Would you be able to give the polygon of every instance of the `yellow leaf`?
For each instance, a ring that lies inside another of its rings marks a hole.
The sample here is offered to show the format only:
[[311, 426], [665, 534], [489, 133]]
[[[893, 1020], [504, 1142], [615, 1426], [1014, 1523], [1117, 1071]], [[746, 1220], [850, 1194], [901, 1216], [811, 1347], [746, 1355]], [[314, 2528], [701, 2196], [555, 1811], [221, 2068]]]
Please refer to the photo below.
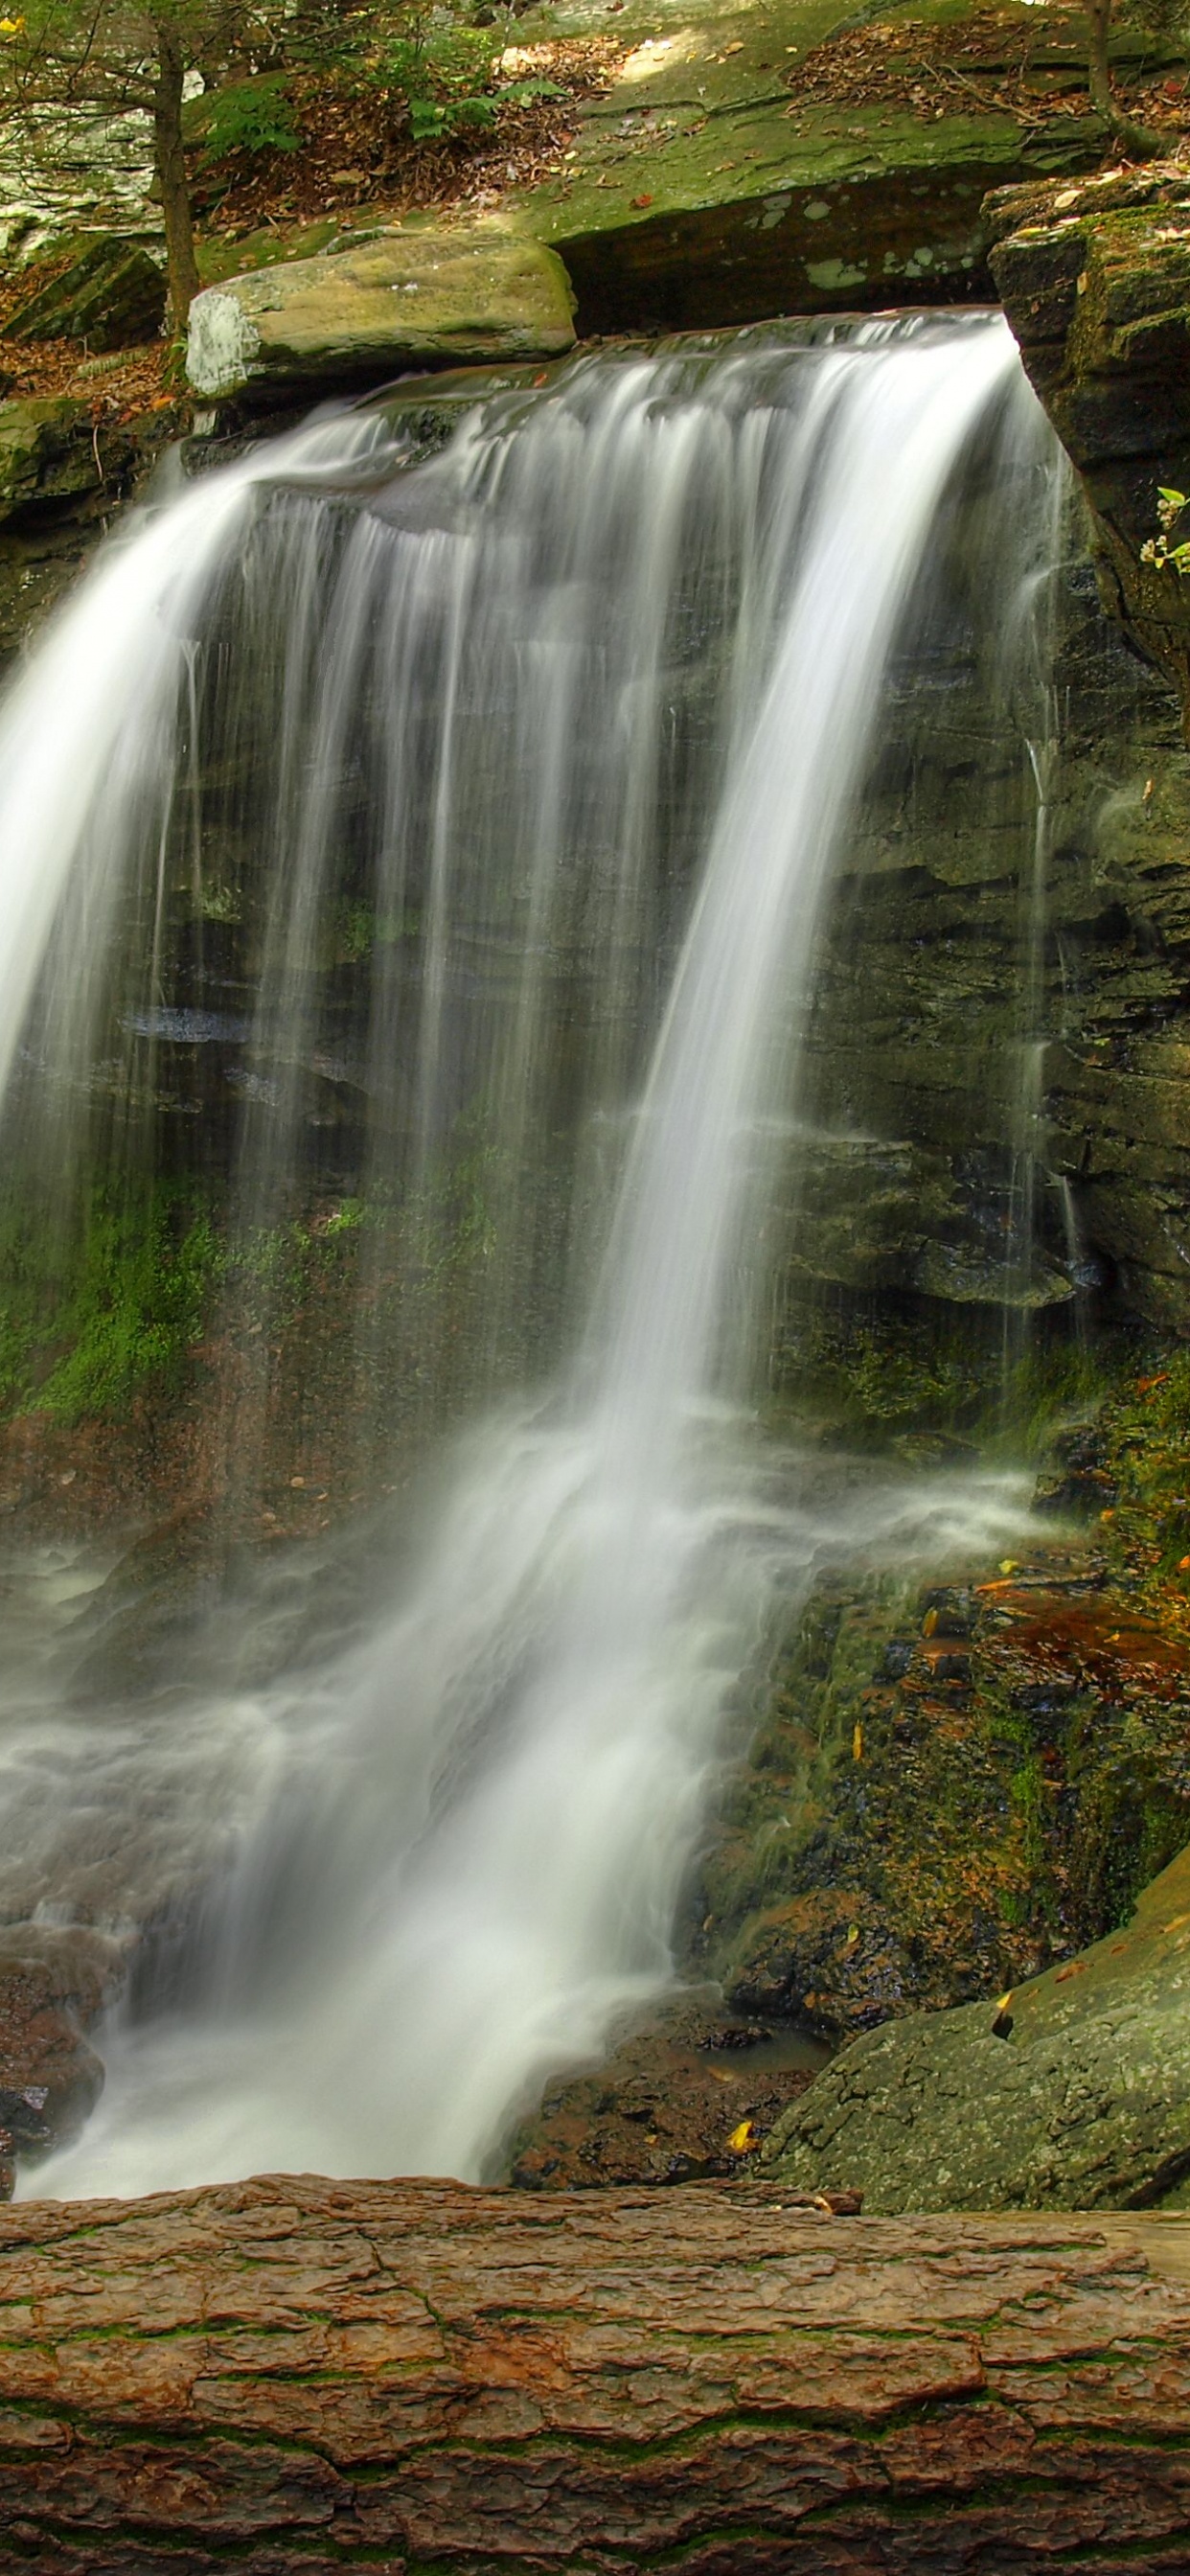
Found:
[[737, 2155], [747, 2154], [757, 2142], [758, 2136], [756, 2125], [750, 2118], [738, 2125], [727, 2140], [728, 2151]]
[[862, 1761], [864, 1748], [862, 1725], [857, 1721], [853, 1730], [853, 1759], [857, 1762]]

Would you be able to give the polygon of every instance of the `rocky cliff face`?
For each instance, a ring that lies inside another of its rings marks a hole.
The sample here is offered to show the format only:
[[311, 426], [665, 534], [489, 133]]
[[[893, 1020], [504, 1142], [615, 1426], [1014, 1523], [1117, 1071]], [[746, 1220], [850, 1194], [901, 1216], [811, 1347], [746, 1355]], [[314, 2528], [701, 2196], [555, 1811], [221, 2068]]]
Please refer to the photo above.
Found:
[[1092, 510], [1098, 568], [1106, 599], [1144, 655], [1165, 670], [1180, 691], [1190, 720], [1190, 583], [1145, 552], [1157, 531], [1158, 487], [1184, 489], [1190, 472], [1190, 178], [1173, 167], [1138, 173], [1115, 173], [1075, 186], [1008, 189], [989, 197], [984, 213], [995, 241], [990, 263], [1030, 377], [1080, 474]]
[[[962, 1320], [968, 1364], [975, 1363], [981, 1317], [1073, 1314], [1098, 1300], [1182, 1331], [1190, 1319], [1190, 1114], [1187, 995], [1190, 984], [1190, 772], [1174, 700], [1161, 676], [1138, 659], [1098, 599], [1084, 514], [1073, 505], [1052, 592], [1053, 649], [1051, 701], [990, 712], [957, 635], [951, 670], [934, 676], [946, 713], [919, 731], [920, 707], [903, 703], [901, 741], [887, 750], [823, 949], [811, 1041], [812, 1096], [824, 1127], [850, 1129], [852, 1142], [818, 1147], [801, 1204], [779, 1369], [826, 1363], [849, 1316], [868, 1329], [884, 1299], [946, 1339], [947, 1319]], [[964, 1358], [958, 1354], [952, 1397], [961, 1418]]]
[[0, 400], [0, 677], [31, 639], [42, 617], [53, 607], [98, 544], [113, 513], [148, 472], [175, 425], [162, 416], [117, 424], [101, 419], [85, 399], [51, 397]]

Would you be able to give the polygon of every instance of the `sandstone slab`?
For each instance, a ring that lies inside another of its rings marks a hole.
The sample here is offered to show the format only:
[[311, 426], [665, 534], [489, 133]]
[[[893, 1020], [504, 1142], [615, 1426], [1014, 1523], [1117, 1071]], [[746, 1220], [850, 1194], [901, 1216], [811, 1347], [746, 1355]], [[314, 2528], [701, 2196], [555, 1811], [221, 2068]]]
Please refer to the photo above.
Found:
[[[1002, 65], [991, 58], [950, 86], [901, 80], [881, 89], [878, 61], [883, 23], [895, 46], [909, 17], [928, 43], [943, 22], [961, 45], [972, 11], [923, 0], [911, 12], [879, 6], [862, 14], [877, 73], [863, 86], [798, 83], [803, 59], [857, 24], [854, 14], [828, 0], [760, 0], [760, 6], [698, 5], [672, 11], [656, 1], [613, 18], [631, 48], [608, 93], [580, 107], [566, 164], [529, 193], [507, 200], [508, 215], [561, 253], [576, 289], [582, 331], [707, 328], [785, 314], [989, 298], [981, 192], [998, 185], [1093, 168], [1102, 155], [1107, 131], [1076, 94], [1074, 107], [1019, 118], [1003, 105]], [[1042, 91], [1051, 80], [1064, 100], [1078, 87], [1083, 46], [1068, 14], [1016, 5], [996, 13], [1012, 50], [1015, 29], [1027, 34]], [[588, 30], [606, 14], [586, 6], [561, 22]]]
[[450, 233], [408, 228], [378, 235], [354, 247], [267, 268], [204, 290], [192, 305], [187, 363], [190, 383], [203, 401], [265, 401], [380, 380], [407, 371], [474, 361], [555, 357], [573, 346], [572, 298], [562, 262], [546, 248], [487, 229]]

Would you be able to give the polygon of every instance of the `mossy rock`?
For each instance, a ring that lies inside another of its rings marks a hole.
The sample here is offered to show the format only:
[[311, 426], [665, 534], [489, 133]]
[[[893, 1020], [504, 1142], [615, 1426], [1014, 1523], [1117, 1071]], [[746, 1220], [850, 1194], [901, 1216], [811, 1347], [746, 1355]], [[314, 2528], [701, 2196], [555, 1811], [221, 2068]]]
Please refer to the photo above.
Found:
[[69, 264], [18, 308], [6, 325], [7, 336], [18, 341], [84, 340], [93, 354], [149, 342], [159, 334], [166, 309], [166, 280], [160, 265], [141, 244], [115, 235], [104, 235], [85, 246]]
[[97, 481], [90, 426], [85, 404], [62, 397], [31, 397], [0, 402], [0, 521], [82, 494]]
[[1158, 530], [1158, 488], [1190, 489], [1190, 183], [1184, 170], [1172, 165], [1142, 172], [1114, 173], [1078, 187], [1014, 190], [991, 197], [984, 215], [997, 240], [990, 263], [1030, 378], [1081, 475], [1095, 516], [1104, 594], [1144, 654], [1166, 671], [1177, 687], [1190, 725], [1190, 583], [1145, 552]]
[[[1031, 126], [977, 97], [965, 108], [919, 113], [889, 100], [799, 101], [789, 70], [808, 49], [855, 24], [855, 15], [817, 0], [775, 0], [771, 6], [726, 9], [720, 0], [711, 8], [631, 10], [618, 22], [633, 48], [610, 92], [580, 109], [566, 166], [530, 193], [506, 200], [506, 213], [561, 253], [577, 290], [581, 330], [712, 327], [780, 314], [986, 298], [990, 291], [980, 193], [1016, 179], [1090, 169], [1101, 155], [1106, 129], [1091, 115], [1058, 116]], [[919, 0], [915, 7], [862, 12], [873, 25], [964, 20], [972, 11]], [[1044, 54], [1050, 33], [1020, 8], [1005, 11], [1006, 25], [1021, 19]], [[618, 21], [586, 9], [565, 16], [576, 30]]]
[[555, 357], [573, 346], [572, 298], [563, 266], [550, 251], [489, 228], [447, 233], [404, 227], [376, 236], [361, 245], [257, 271], [204, 290], [192, 306], [187, 363], [190, 382], [201, 399], [260, 402], [460, 361]]
[[775, 2128], [763, 2152], [773, 2178], [795, 2188], [860, 2188], [867, 2212], [1140, 2207], [1159, 2202], [1190, 2174], [1190, 1851], [1184, 1851], [1145, 1891], [1131, 1924], [1004, 1998], [991, 1998], [954, 2012], [922, 2016], [869, 2033], [849, 2046]]

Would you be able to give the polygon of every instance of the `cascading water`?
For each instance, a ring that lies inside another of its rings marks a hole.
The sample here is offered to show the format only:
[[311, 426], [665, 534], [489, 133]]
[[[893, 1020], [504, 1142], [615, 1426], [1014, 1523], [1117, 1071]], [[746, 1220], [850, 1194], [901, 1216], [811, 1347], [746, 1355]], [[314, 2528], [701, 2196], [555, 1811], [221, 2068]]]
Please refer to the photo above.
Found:
[[[866, 773], [890, 649], [925, 580], [937, 510], [977, 433], [1015, 476], [1045, 453], [1007, 331], [994, 319], [742, 337], [720, 349], [579, 361], [539, 399], [510, 398], [473, 416], [441, 457], [411, 467], [380, 410], [325, 421], [186, 493], [100, 568], [7, 705], [0, 742], [0, 1002], [14, 1159], [32, 1172], [90, 1115], [99, 1061], [125, 1125], [162, 1053], [196, 1038], [168, 979], [166, 922], [181, 875], [201, 892], [247, 858], [261, 886], [250, 1009], [217, 1025], [239, 1093], [235, 1227], [246, 1244], [285, 1214], [326, 1067], [364, 1103], [352, 1152], [361, 1186], [389, 1196], [406, 1259], [456, 1139], [479, 1118], [499, 1197], [466, 1327], [462, 1399], [490, 1406], [404, 1519], [420, 1532], [347, 1642], [317, 1642], [248, 1688], [222, 1634], [194, 1647], [183, 1679], [131, 1712], [51, 1708], [41, 1684], [8, 1712], [9, 1832], [43, 1835], [46, 1765], [86, 1745], [88, 1812], [132, 1841], [184, 1812], [209, 1839], [210, 1895], [173, 2008], [108, 2032], [106, 2097], [82, 2140], [27, 2178], [39, 2192], [138, 2191], [271, 2167], [478, 2173], [535, 2081], [595, 2050], [617, 2011], [665, 1985], [677, 1899], [731, 1716], [775, 1610], [835, 1551], [907, 1547], [1011, 1514], [999, 1489], [862, 1487], [766, 1447], [747, 1418], [764, 1214], [797, 1108], [797, 1046], [822, 895]], [[343, 886], [366, 889], [373, 932], [363, 1033], [345, 1040], [317, 970]], [[361, 1299], [361, 1351], [375, 1360], [376, 1294]], [[513, 1376], [531, 1395], [489, 1409]]]

